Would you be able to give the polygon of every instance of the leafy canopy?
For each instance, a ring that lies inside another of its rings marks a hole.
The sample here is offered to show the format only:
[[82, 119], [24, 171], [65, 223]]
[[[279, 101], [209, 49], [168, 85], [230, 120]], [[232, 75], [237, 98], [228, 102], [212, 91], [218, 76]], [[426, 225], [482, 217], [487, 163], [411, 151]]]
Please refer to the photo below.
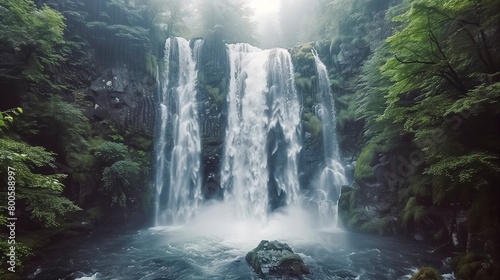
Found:
[[55, 47], [63, 42], [63, 35], [65, 26], [63, 16], [59, 13], [45, 6], [39, 9], [35, 6], [34, 2], [29, 0], [1, 0], [0, 5], [0, 52], [2, 56], [0, 64], [0, 79], [5, 78], [17, 80], [25, 80], [29, 82], [44, 82], [49, 81], [42, 71], [47, 67], [57, 65], [62, 59]]

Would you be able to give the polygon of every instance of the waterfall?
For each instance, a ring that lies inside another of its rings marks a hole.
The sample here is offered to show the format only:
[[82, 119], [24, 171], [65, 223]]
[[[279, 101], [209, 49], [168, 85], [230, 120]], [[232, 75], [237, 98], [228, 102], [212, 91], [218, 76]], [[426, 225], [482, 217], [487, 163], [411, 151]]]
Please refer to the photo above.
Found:
[[[227, 44], [229, 64], [227, 102], [227, 126], [220, 170], [220, 184], [224, 192], [224, 203], [231, 206], [238, 219], [251, 219], [265, 222], [270, 212], [283, 206], [301, 204], [303, 198], [300, 192], [298, 162], [302, 146], [300, 137], [301, 125], [301, 104], [294, 82], [294, 71], [290, 54], [284, 49], [262, 50], [247, 44]], [[156, 174], [155, 225], [174, 225], [187, 223], [196, 215], [203, 200], [202, 187], [201, 144], [197, 94], [197, 72], [204, 41], [197, 39], [190, 43], [182, 38], [168, 38], [165, 45], [165, 62], [160, 99], [160, 121], [155, 145], [156, 161]], [[324, 162], [319, 171], [315, 183], [314, 203], [322, 226], [335, 226], [338, 200], [341, 186], [347, 184], [343, 168], [340, 162], [336, 134], [334, 105], [326, 68], [313, 49], [317, 69], [318, 90], [313, 110], [322, 123]]]
[[320, 225], [326, 227], [337, 227], [337, 212], [338, 200], [340, 196], [340, 190], [343, 185], [347, 185], [347, 179], [344, 174], [344, 169], [340, 162], [340, 157], [336, 132], [336, 120], [334, 102], [329, 82], [327, 68], [321, 61], [316, 51], [312, 50], [316, 65], [318, 86], [318, 99], [313, 108], [314, 113], [318, 116], [322, 123], [323, 148], [325, 161], [323, 167], [319, 175], [316, 192], [315, 200], [317, 201], [319, 218]]
[[159, 69], [157, 65], [157, 75], [156, 80], [158, 88], [157, 90], [158, 98], [160, 105], [159, 128], [157, 128], [155, 143], [155, 154], [156, 158], [155, 167], [155, 188], [156, 192], [155, 197], [155, 211], [154, 222], [155, 226], [160, 225], [160, 199], [164, 187], [166, 183], [165, 180], [167, 157], [166, 150], [165, 150], [167, 143], [167, 133], [168, 111], [166, 106], [168, 82], [168, 74], [164, 75], [169, 72], [170, 48], [170, 40], [167, 40], [165, 47], [165, 72], [164, 70], [163, 88], [160, 80]]
[[261, 50], [247, 44], [228, 45], [230, 65], [230, 79], [229, 92], [227, 97], [228, 107], [228, 123], [226, 133], [226, 139], [221, 176], [222, 185], [229, 194], [226, 199], [233, 201], [236, 205], [236, 212], [239, 218], [253, 217], [265, 220], [270, 209], [270, 192], [277, 192], [272, 195], [281, 198], [283, 204], [297, 203], [299, 191], [297, 165], [297, 159], [301, 146], [298, 134], [300, 122], [300, 106], [297, 94], [293, 82], [293, 69], [289, 53], [283, 49]]
[[[196, 80], [197, 74], [195, 60], [188, 41], [182, 38], [170, 38], [166, 40], [165, 55], [165, 67], [161, 107], [161, 119], [160, 132], [157, 138], [156, 152], [157, 156], [156, 189], [156, 210], [155, 225], [185, 224], [198, 211], [198, 205], [202, 198], [200, 184], [200, 153], [201, 149], [196, 96]], [[172, 149], [170, 155], [170, 163], [166, 163], [166, 149], [168, 141], [169, 129], [171, 134]], [[162, 197], [166, 197], [166, 203], [162, 208]], [[168, 193], [162, 193], [168, 185]]]

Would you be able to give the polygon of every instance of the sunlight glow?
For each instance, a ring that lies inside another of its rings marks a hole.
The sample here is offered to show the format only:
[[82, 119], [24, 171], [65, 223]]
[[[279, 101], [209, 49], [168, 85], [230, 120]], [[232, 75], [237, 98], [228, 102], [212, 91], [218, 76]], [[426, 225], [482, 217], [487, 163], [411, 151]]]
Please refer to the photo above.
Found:
[[280, 4], [280, 0], [247, 0], [249, 6], [253, 8], [255, 13], [255, 16], [258, 17], [264, 14], [268, 14], [272, 13], [277, 14]]

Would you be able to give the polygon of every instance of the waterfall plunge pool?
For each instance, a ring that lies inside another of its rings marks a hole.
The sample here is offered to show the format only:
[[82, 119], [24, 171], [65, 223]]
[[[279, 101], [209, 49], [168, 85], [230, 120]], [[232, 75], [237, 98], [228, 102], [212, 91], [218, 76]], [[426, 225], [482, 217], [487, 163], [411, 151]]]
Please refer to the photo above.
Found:
[[[414, 241], [391, 237], [372, 236], [348, 232], [338, 229], [314, 229], [310, 215], [298, 208], [283, 209], [269, 216], [268, 221], [254, 220], [240, 220], [234, 216], [234, 211], [228, 211], [232, 206], [225, 203], [202, 208], [202, 212], [190, 225], [184, 226], [155, 227], [138, 230], [123, 230], [104, 228], [77, 243], [71, 242], [46, 251], [46, 260], [34, 264], [28, 279], [39, 280], [69, 279], [124, 280], [154, 280], [167, 279], [204, 280], [209, 279], [232, 280], [259, 279], [244, 259], [246, 253], [258, 245], [261, 239], [285, 241], [297, 253], [301, 256], [312, 272], [303, 279], [319, 280], [334, 279], [386, 280], [407, 279], [421, 266], [433, 266], [449, 273], [449, 266], [443, 262], [444, 256], [432, 252], [432, 247]], [[446, 274], [444, 279], [454, 279], [452, 275]]]

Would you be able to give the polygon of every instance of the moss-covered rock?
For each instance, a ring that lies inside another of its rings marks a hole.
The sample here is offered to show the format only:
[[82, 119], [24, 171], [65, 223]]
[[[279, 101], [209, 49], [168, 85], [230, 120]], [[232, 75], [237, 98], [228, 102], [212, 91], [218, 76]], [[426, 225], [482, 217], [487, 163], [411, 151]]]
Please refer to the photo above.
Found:
[[452, 259], [452, 267], [455, 275], [457, 279], [478, 280], [493, 280], [500, 279], [500, 268], [498, 259], [494, 259], [489, 255], [483, 255], [471, 252], [469, 252], [460, 255]]
[[440, 280], [444, 279], [442, 277], [436, 269], [431, 267], [423, 267], [409, 279], [412, 280]]
[[281, 243], [277, 241], [272, 241], [262, 240], [257, 247], [248, 253], [245, 258], [246, 260], [260, 277], [267, 279], [280, 279], [284, 276], [300, 277], [305, 274], [309, 274], [310, 272], [299, 255], [294, 253], [292, 249], [285, 243]]

